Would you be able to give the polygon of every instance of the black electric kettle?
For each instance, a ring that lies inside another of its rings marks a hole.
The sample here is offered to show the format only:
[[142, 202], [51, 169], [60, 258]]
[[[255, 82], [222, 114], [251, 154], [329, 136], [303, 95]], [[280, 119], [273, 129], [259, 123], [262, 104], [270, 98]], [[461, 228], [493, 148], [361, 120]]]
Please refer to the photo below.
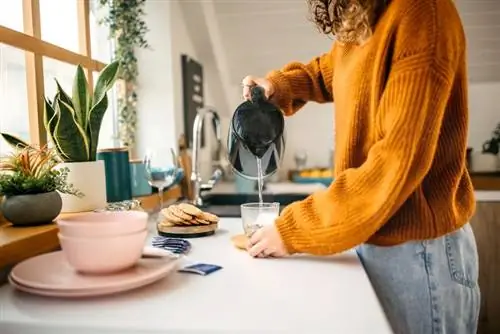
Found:
[[258, 179], [257, 164], [257, 160], [261, 159], [262, 172], [264, 178], [272, 175], [277, 171], [283, 157], [285, 146], [285, 125], [283, 113], [273, 104], [266, 99], [263, 88], [255, 85], [251, 90], [251, 100], [244, 102], [238, 106], [234, 113], [229, 127], [228, 142], [228, 159], [235, 173], [245, 178], [254, 180]]

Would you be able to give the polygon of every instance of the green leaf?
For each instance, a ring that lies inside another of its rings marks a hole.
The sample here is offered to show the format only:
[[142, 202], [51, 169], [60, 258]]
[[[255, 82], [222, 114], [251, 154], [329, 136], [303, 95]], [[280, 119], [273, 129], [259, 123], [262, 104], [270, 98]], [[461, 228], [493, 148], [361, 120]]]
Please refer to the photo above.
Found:
[[85, 132], [77, 121], [76, 118], [75, 113], [71, 106], [61, 100], [59, 100], [56, 111], [59, 115], [57, 122], [55, 125], [54, 138], [57, 144], [67, 159], [63, 159], [67, 162], [78, 162], [89, 161], [89, 143]]
[[119, 62], [115, 61], [106, 66], [101, 72], [97, 81], [95, 88], [93, 99], [93, 106], [99, 104], [106, 94], [109, 89], [111, 89], [117, 78], [119, 69]]
[[[67, 104], [71, 106], [73, 109], [73, 103], [70, 96], [67, 94], [57, 80], [56, 78], [55, 80], [57, 87], [57, 91], [56, 96], [54, 99], [53, 104], [57, 103], [57, 101], [58, 99], [63, 101]], [[55, 105], [54, 108], [55, 110]]]
[[21, 138], [5, 133], [0, 133], [0, 134], [7, 143], [14, 148], [19, 149], [23, 149], [30, 146], [27, 142], [23, 141]]
[[[59, 113], [56, 112], [48, 99], [44, 99], [45, 101], [44, 123], [46, 131], [55, 148], [58, 155], [61, 159], [65, 160], [70, 159], [64, 153], [59, 146], [55, 139], [54, 135], [55, 129], [55, 125], [57, 124], [59, 117]], [[57, 101], [57, 99], [54, 100]], [[53, 104], [56, 105], [58, 104]]]
[[44, 122], [45, 128], [47, 132], [48, 133], [52, 135], [54, 131], [54, 124], [51, 125], [52, 120], [57, 116], [56, 112], [52, 106], [49, 100], [45, 98], [44, 100], [45, 102]]
[[90, 97], [88, 91], [88, 85], [86, 77], [82, 67], [78, 65], [76, 73], [73, 84], [72, 98], [73, 102], [73, 106], [75, 113], [76, 118], [79, 123], [83, 129], [87, 130], [87, 116], [89, 109], [90, 101]]
[[98, 104], [94, 105], [94, 106], [89, 113], [88, 127], [87, 132], [87, 137], [89, 138], [90, 146], [89, 160], [92, 161], [96, 160], [97, 146], [98, 146], [100, 129], [104, 115], [108, 107], [108, 99], [106, 93]]

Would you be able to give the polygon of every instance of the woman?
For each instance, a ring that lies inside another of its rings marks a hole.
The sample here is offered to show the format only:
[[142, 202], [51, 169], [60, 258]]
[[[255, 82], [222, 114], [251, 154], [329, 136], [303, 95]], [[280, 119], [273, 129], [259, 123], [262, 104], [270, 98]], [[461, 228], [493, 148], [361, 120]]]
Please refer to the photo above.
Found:
[[248, 77], [244, 79], [244, 96], [249, 99], [249, 88], [254, 85], [263, 86], [269, 98], [281, 108], [286, 115], [292, 115], [309, 101], [335, 103], [335, 180], [329, 187], [287, 207], [273, 225], [261, 229], [252, 236], [247, 250], [254, 257], [280, 257], [296, 253], [307, 253], [319, 255], [335, 254], [355, 247], [376, 292], [396, 333], [413, 334], [450, 333], [476, 333], [479, 309], [478, 262], [475, 240], [468, 222], [475, 208], [473, 188], [465, 164], [468, 125], [466, 55], [464, 31], [453, 0], [308, 0], [316, 24], [323, 33], [335, 35], [336, 41], [331, 50], [307, 64], [293, 62], [263, 78]]

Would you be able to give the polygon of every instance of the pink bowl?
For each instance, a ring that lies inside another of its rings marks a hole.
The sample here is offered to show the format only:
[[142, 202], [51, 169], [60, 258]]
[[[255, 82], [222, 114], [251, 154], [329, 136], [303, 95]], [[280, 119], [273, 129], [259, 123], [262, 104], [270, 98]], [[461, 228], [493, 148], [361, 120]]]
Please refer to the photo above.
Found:
[[59, 228], [60, 234], [66, 237], [76, 237], [95, 238], [115, 236], [133, 233], [144, 230], [147, 226], [148, 214], [140, 211], [107, 211], [103, 212], [92, 212], [77, 214], [57, 219], [56, 222]]
[[79, 272], [89, 274], [107, 274], [120, 271], [134, 266], [141, 257], [147, 234], [147, 230], [125, 235], [94, 238], [83, 238], [63, 236], [60, 232], [58, 235], [61, 247], [69, 264]]

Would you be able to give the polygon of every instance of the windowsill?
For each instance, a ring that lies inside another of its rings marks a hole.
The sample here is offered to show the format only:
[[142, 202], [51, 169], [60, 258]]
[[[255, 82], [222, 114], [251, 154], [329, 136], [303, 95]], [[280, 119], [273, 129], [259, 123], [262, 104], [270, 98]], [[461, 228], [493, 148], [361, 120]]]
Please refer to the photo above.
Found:
[[[14, 227], [0, 215], [0, 271], [5, 268], [16, 264], [26, 259], [37, 255], [55, 250], [59, 248], [59, 241], [57, 235], [58, 229], [56, 224], [52, 224], [33, 227]], [[158, 196], [156, 193], [151, 195], [137, 198], [141, 203], [142, 208], [147, 211], [153, 210], [158, 204]], [[180, 188], [176, 187], [164, 193], [164, 201], [180, 198]]]

